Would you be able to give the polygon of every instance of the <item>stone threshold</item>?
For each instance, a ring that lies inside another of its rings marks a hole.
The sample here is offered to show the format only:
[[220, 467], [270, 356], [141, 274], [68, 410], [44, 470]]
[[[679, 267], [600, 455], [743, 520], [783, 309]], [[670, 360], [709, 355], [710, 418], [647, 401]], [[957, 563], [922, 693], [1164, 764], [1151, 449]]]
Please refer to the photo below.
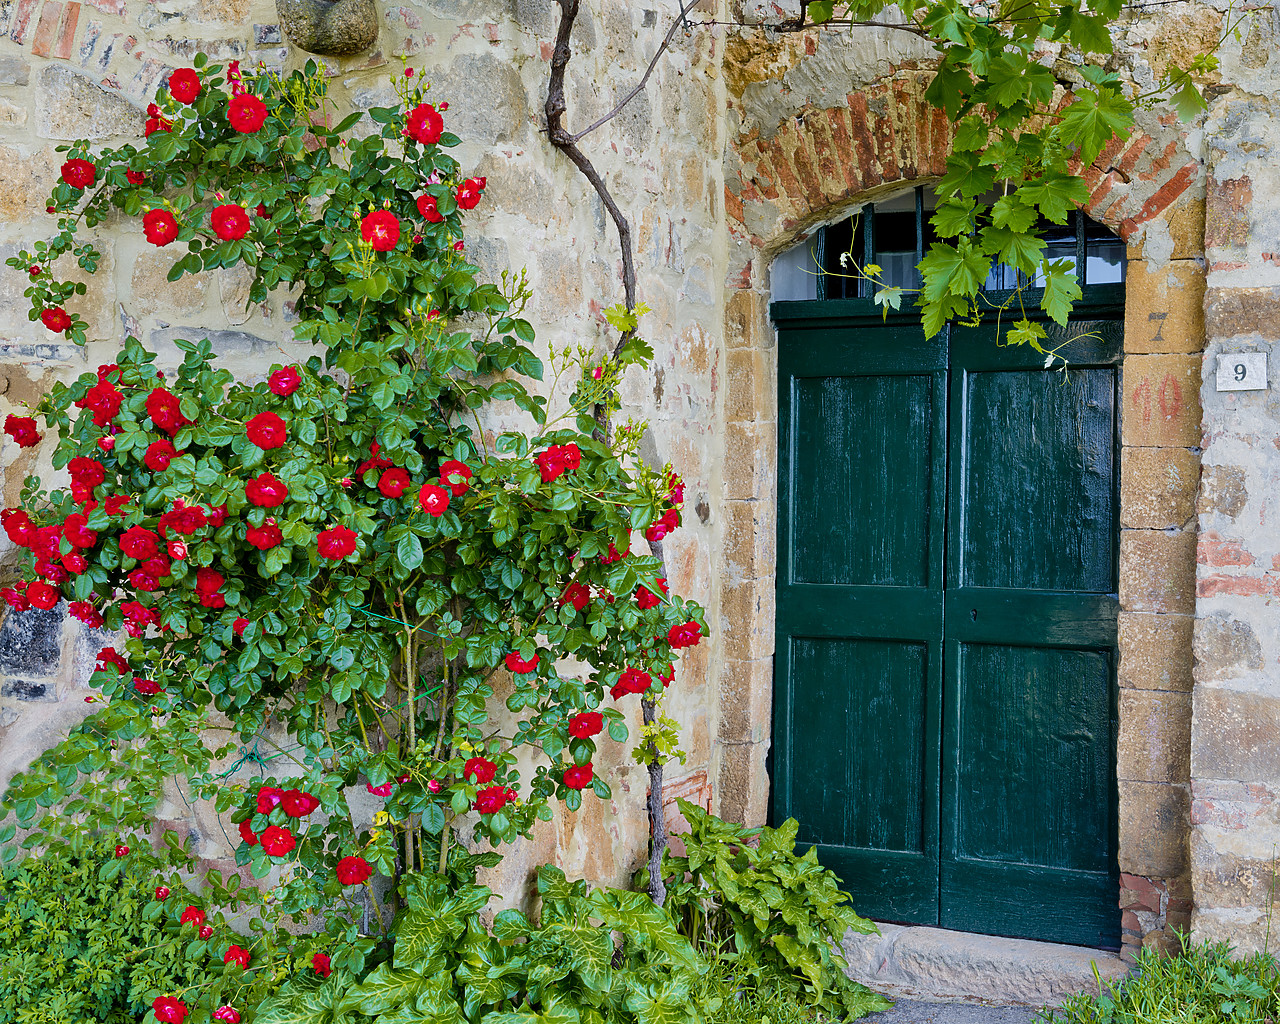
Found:
[[1115, 952], [1074, 946], [946, 930], [941, 928], [879, 924], [881, 935], [861, 935], [849, 930], [842, 943], [850, 977], [891, 998], [908, 998], [939, 1002], [960, 1001], [1002, 1005], [1016, 1004], [1039, 1007], [1059, 1004], [1068, 996], [1081, 991], [1097, 994], [1094, 964], [1103, 983], [1119, 981], [1129, 973], [1129, 965]]

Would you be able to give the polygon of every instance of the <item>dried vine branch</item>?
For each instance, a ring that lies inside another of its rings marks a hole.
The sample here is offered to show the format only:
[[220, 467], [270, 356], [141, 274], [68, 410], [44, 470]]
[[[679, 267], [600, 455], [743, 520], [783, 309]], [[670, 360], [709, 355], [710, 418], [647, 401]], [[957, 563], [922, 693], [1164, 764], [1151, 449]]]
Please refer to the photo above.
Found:
[[[617, 115], [644, 87], [661, 55], [669, 46], [695, 0], [681, 6], [681, 11], [636, 87], [605, 116], [574, 136], [561, 122], [566, 109], [564, 86], [565, 73], [571, 56], [570, 36], [579, 10], [579, 0], [557, 0], [561, 14], [551, 61], [551, 68], [545, 110], [548, 136], [552, 144], [566, 155], [587, 179], [597, 193], [613, 221], [618, 233], [623, 266], [622, 276], [626, 309], [636, 308], [636, 281], [630, 224], [592, 163], [576, 144], [578, 140]], [[649, 777], [649, 791], [647, 805], [650, 833], [649, 882], [648, 892], [655, 905], [665, 904], [666, 889], [661, 872], [662, 854], [668, 843], [662, 794], [664, 765], [656, 758], [646, 764]], [[656, 720], [656, 708], [652, 699], [641, 698], [644, 723], [651, 726]], [[665, 559], [660, 541], [650, 541], [650, 548], [666, 575]], [[597, 420], [602, 438], [608, 431], [608, 422], [601, 407], [597, 407]], [[635, 333], [627, 330], [620, 338], [612, 354], [614, 359]]]

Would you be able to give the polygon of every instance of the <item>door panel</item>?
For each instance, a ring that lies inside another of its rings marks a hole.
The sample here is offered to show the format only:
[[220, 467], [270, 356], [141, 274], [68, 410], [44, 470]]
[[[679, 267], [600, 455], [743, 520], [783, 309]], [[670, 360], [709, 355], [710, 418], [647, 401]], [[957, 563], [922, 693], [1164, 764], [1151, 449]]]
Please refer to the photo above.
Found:
[[940, 924], [947, 927], [1091, 945], [1116, 945], [1119, 937], [1115, 760], [1115, 670], [1118, 477], [1117, 473], [1119, 322], [1090, 323], [1067, 374], [1045, 371], [1036, 352], [999, 346], [993, 329], [955, 330], [951, 355], [949, 539], [944, 705]]
[[942, 644], [946, 394], [945, 337], [926, 343], [921, 332], [889, 328], [870, 318], [858, 323], [815, 323], [784, 333], [780, 344], [779, 509], [776, 678], [774, 816], [801, 821], [800, 841], [818, 845], [821, 858], [841, 875], [860, 912], [891, 920], [938, 922], [938, 790]]

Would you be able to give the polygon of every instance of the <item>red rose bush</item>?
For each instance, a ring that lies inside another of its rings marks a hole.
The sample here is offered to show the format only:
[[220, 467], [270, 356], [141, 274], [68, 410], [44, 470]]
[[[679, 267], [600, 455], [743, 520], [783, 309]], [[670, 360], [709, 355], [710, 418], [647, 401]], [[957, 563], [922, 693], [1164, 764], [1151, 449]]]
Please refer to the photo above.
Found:
[[[315, 65], [284, 83], [199, 61], [172, 73], [150, 116], [145, 141], [93, 154], [75, 142], [50, 200], [60, 218], [60, 235], [8, 261], [30, 281], [31, 315], [54, 335], [84, 342], [86, 323], [64, 308], [77, 286], [58, 277], [59, 259], [76, 248], [81, 266], [94, 270], [100, 257], [74, 233], [116, 211], [174, 259], [172, 278], [242, 263], [252, 272], [251, 302], [296, 282], [297, 337], [324, 352], [240, 382], [215, 364], [208, 340], [180, 341], [181, 365], [165, 369], [132, 337], [113, 361], [53, 389], [30, 415], [8, 417], [10, 444], [52, 446], [53, 480], [29, 479], [20, 506], [0, 513], [4, 534], [24, 555], [23, 577], [0, 594], [13, 609], [67, 607], [82, 621], [123, 635], [102, 650], [91, 678], [98, 706], [73, 736], [12, 782], [4, 807], [34, 836], [141, 832], [176, 772], [184, 791], [213, 800], [240, 866], [276, 878], [271, 903], [282, 913], [323, 915], [334, 945], [332, 969], [357, 969], [370, 945], [357, 936], [367, 904], [380, 931], [391, 925], [372, 883], [443, 868], [459, 828], [496, 845], [526, 835], [557, 799], [577, 810], [585, 793], [611, 795], [596, 751], [627, 740], [626, 714], [641, 699], [660, 703], [683, 650], [706, 632], [702, 610], [669, 590], [657, 557], [632, 551], [632, 537], [677, 528], [684, 489], [669, 467], [652, 471], [633, 458], [638, 434], [624, 429], [613, 444], [595, 436], [594, 407], [615, 400], [595, 357], [575, 356], [579, 384], [563, 410], [525, 387], [543, 374], [530, 325], [517, 314], [530, 296], [519, 275], [484, 284], [462, 254], [462, 215], [484, 205], [486, 179], [465, 177], [446, 150], [457, 143], [418, 77], [398, 78], [401, 105], [352, 115], [332, 129], [316, 122], [327, 80]], [[473, 412], [495, 401], [522, 411], [527, 428], [482, 438]], [[381, 801], [376, 825], [360, 824], [347, 797], [367, 790]], [[489, 720], [498, 678], [505, 679], [507, 726]], [[179, 917], [194, 934], [215, 926], [194, 903]], [[177, 996], [159, 996], [157, 1019], [180, 1019], [186, 1012]], [[235, 963], [252, 973], [260, 954], [233, 945]], [[270, 768], [250, 786], [240, 768], [249, 758]], [[621, 363], [641, 361], [645, 345], [624, 346]], [[329, 953], [314, 957], [315, 973], [330, 972]], [[150, 854], [139, 836], [125, 861]]]

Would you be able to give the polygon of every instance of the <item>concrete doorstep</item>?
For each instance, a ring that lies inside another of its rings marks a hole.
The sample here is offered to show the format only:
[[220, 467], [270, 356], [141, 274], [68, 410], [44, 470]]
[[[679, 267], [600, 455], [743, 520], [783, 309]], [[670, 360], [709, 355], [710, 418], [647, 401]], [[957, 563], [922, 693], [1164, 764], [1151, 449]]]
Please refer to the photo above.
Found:
[[[1082, 991], [1097, 993], [1093, 964], [1103, 982], [1117, 982], [1128, 974], [1128, 966], [1116, 953], [1080, 947], [959, 932], [935, 928], [880, 924], [880, 936], [848, 932], [842, 943], [850, 977], [893, 999], [978, 1003], [994, 1006], [1040, 1007], [1060, 1004], [1065, 997]], [[938, 1021], [949, 1021], [951, 1017], [936, 1017]]]

